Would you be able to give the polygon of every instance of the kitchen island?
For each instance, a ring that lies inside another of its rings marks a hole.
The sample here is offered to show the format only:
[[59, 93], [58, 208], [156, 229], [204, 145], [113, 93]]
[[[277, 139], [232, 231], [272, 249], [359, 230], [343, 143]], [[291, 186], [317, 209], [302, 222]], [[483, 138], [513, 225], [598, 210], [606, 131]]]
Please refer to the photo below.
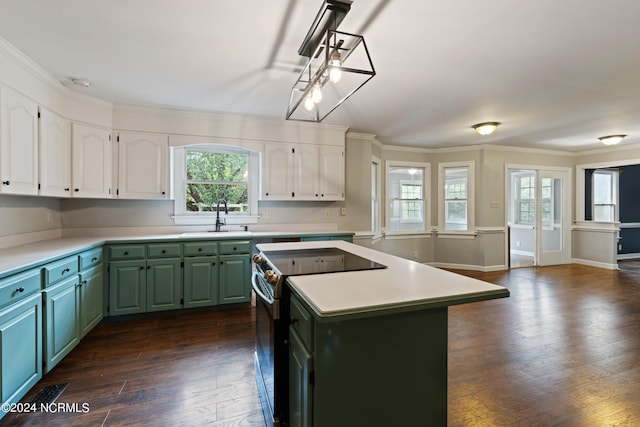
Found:
[[267, 256], [275, 251], [301, 251], [319, 248], [337, 248], [387, 267], [382, 269], [288, 276], [286, 283], [291, 292], [289, 300], [289, 367], [289, 425], [294, 426], [365, 426], [413, 425], [445, 426], [447, 422], [447, 342], [448, 306], [510, 296], [506, 288], [463, 276], [349, 243], [337, 241], [264, 244], [257, 247]]

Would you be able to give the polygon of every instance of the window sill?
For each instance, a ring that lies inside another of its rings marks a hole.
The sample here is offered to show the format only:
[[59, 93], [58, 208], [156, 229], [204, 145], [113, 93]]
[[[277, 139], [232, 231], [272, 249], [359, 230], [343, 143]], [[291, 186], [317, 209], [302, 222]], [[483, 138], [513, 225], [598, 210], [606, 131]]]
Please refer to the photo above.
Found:
[[417, 230], [413, 231], [388, 231], [384, 232], [384, 239], [395, 239], [416, 238], [426, 238], [431, 236], [433, 232], [422, 230]]
[[[172, 216], [175, 225], [208, 225], [215, 224], [216, 220], [216, 214], [212, 215], [190, 215]], [[259, 216], [233, 216], [223, 215], [219, 218], [224, 221], [226, 225], [242, 225], [255, 224], [259, 221]]]

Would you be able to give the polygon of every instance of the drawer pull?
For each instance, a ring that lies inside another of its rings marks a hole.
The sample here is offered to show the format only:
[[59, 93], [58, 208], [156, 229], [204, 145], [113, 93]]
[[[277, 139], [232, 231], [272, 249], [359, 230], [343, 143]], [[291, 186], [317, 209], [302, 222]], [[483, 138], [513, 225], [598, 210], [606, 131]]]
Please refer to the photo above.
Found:
[[66, 269], [62, 270], [61, 275], [65, 275], [64, 274], [69, 272], [71, 270], [68, 268], [64, 268]]
[[91, 260], [91, 262], [94, 262], [98, 260], [98, 258], [97, 257], [93, 257]]
[[201, 252], [202, 250], [202, 248], [198, 248], [198, 252]]
[[21, 293], [23, 293], [25, 289], [22, 287], [19, 288], [18, 289], [17, 287], [16, 292]]
[[8, 179], [7, 181], [3, 181], [2, 184], [5, 185], [9, 186], [10, 185], [10, 181]]
[[127, 255], [129, 255], [129, 253], [130, 252], [126, 251], [122, 254], [126, 256]]
[[163, 249], [161, 252], [163, 254], [167, 253], [165, 252], [167, 251]]

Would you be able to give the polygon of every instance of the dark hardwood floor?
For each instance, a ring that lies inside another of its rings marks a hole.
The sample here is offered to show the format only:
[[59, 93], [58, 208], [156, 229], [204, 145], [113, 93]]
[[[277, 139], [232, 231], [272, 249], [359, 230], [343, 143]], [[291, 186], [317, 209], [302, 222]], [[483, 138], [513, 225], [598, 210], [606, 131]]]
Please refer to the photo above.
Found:
[[[492, 273], [459, 272], [506, 286], [512, 291], [510, 298], [450, 307], [449, 314], [449, 426], [640, 426], [640, 273], [604, 270], [585, 266], [569, 265], [553, 267], [524, 268]], [[58, 402], [89, 403], [89, 413], [11, 414], [0, 421], [1, 426], [264, 426], [253, 375], [253, 307], [115, 322], [102, 323], [22, 400], [27, 401], [45, 385], [69, 382]], [[416, 426], [430, 426], [429, 420], [416, 420]]]

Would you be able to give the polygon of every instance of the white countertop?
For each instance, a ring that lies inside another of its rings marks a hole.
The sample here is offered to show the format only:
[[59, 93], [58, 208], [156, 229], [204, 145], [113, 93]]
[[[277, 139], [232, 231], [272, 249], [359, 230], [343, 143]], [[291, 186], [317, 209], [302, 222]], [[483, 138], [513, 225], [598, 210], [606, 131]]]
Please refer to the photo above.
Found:
[[426, 265], [343, 241], [321, 241], [313, 242], [259, 244], [260, 251], [334, 247], [388, 266], [384, 269], [299, 276], [289, 276], [289, 282], [292, 288], [316, 313], [320, 317], [329, 317], [376, 312], [382, 310], [439, 307], [510, 296], [507, 288]]
[[144, 242], [159, 241], [187, 241], [191, 239], [258, 239], [267, 237], [272, 238], [285, 238], [290, 236], [350, 234], [350, 233], [337, 231], [275, 232], [228, 231], [217, 232], [191, 232], [172, 234], [161, 234], [119, 235], [60, 238], [38, 241], [0, 249], [0, 277], [44, 263], [50, 260], [108, 243], [123, 243], [140, 241]]

